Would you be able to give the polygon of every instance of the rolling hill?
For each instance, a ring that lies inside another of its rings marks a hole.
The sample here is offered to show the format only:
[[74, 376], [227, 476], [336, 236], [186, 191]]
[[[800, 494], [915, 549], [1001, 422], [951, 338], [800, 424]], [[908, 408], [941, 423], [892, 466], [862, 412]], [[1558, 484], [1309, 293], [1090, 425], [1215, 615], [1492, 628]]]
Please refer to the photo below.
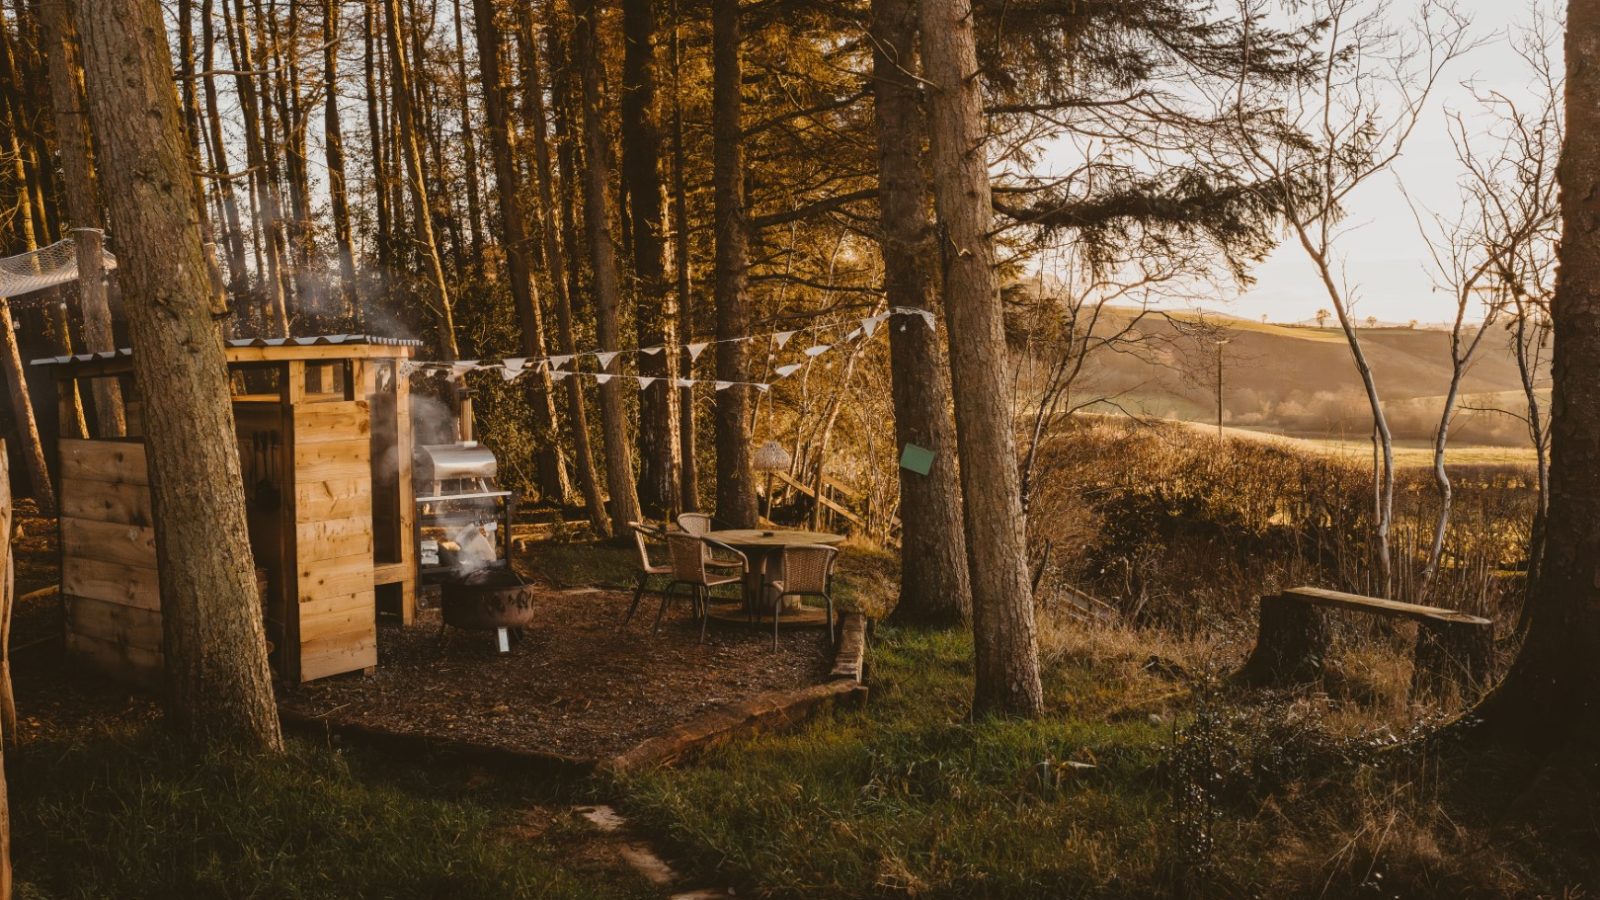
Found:
[[[1201, 322], [1222, 336], [1224, 422], [1231, 427], [1309, 438], [1364, 438], [1371, 430], [1369, 409], [1349, 347], [1339, 328], [1267, 324], [1214, 313], [1178, 312], [1148, 313], [1121, 308], [1106, 311], [1096, 332], [1108, 334], [1133, 322], [1141, 340], [1134, 352], [1095, 351], [1087, 362], [1073, 402], [1104, 398], [1095, 408], [1108, 411], [1114, 404], [1137, 414], [1200, 422], [1216, 422], [1216, 346], [1210, 338], [1194, 336], [1194, 326]], [[1397, 442], [1431, 440], [1450, 378], [1449, 333], [1443, 330], [1380, 327], [1360, 330], [1362, 344], [1377, 381]], [[1518, 447], [1527, 443], [1523, 395], [1508, 333], [1492, 325], [1466, 374], [1452, 434], [1456, 443]]]

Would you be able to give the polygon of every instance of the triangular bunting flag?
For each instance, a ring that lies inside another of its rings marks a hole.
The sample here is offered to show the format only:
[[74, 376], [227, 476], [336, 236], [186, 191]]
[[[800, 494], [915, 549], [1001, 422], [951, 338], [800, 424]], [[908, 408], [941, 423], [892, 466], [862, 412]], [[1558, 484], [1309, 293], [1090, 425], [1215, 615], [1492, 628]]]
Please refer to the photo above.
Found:
[[695, 382], [689, 378], [680, 378], [675, 378], [675, 385], [680, 388], [689, 388], [693, 386]]
[[854, 341], [863, 335], [863, 327], [858, 327], [850, 332], [845, 336], [845, 341]]
[[774, 342], [779, 349], [783, 348], [787, 343], [797, 332], [793, 331], [776, 332], [773, 336]]
[[563, 355], [552, 356], [548, 358], [548, 363], [552, 369], [559, 369], [565, 366], [568, 362], [572, 360], [573, 356], [569, 354]]
[[567, 370], [555, 369], [550, 372], [553, 381], [562, 381], [573, 373]]
[[691, 360], [697, 360], [699, 356], [708, 346], [708, 341], [688, 344], [686, 348], [688, 350]]
[[803, 352], [806, 356], [814, 358], [819, 356], [829, 350], [832, 345], [820, 344], [808, 348]]
[[649, 388], [655, 381], [660, 380], [658, 377], [642, 376], [636, 376], [639, 387], [641, 391]]
[[786, 364], [775, 369], [775, 372], [779, 378], [785, 378], [802, 368], [802, 364]]
[[614, 377], [612, 374], [604, 373], [593, 373], [593, 376], [598, 384], [606, 384]]
[[763, 393], [767, 393], [770, 388], [770, 384], [764, 383], [756, 383], [751, 386]]
[[662, 352], [663, 347], [659, 346], [651, 346], [653, 347], [640, 348], [640, 352], [646, 355], [655, 356]]
[[527, 358], [508, 358], [503, 361], [504, 368], [508, 371], [515, 372], [520, 372], [525, 366], [527, 362]]
[[718, 380], [714, 382], [714, 389], [717, 391], [722, 391], [732, 386], [734, 382], [728, 381]]
[[523, 372], [519, 369], [515, 369], [508, 365], [502, 368], [501, 373], [504, 380], [508, 382], [514, 380], [519, 377]]
[[593, 354], [598, 362], [599, 368], [603, 371], [608, 368], [611, 362], [617, 357], [618, 353], [614, 351], [608, 352], [597, 352]]
[[862, 327], [865, 336], [870, 338], [874, 333], [879, 324], [888, 318], [888, 314], [884, 313], [869, 317], [863, 320]]

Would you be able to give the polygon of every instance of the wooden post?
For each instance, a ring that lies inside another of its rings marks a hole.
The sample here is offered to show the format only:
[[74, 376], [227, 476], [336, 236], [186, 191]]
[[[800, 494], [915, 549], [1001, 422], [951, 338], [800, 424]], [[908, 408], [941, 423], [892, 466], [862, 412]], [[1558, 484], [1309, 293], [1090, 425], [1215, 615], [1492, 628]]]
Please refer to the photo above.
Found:
[[1247, 683], [1259, 686], [1282, 685], [1312, 681], [1320, 677], [1330, 638], [1325, 613], [1313, 605], [1280, 595], [1262, 596], [1260, 603], [1259, 629], [1256, 647], [1240, 673], [1240, 678]]

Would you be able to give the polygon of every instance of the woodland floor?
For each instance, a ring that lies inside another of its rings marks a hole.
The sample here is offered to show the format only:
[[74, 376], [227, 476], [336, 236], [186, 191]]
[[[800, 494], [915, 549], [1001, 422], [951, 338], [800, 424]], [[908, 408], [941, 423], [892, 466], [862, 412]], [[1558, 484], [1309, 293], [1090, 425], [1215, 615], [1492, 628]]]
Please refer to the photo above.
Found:
[[685, 599], [675, 599], [657, 635], [649, 633], [660, 600], [647, 594], [629, 627], [619, 628], [632, 594], [591, 588], [551, 589], [539, 596], [544, 620], [527, 630], [506, 655], [496, 653], [492, 633], [450, 630], [441, 638], [437, 610], [423, 610], [412, 626], [380, 625], [378, 670], [371, 676], [344, 676], [312, 682], [282, 696], [284, 704], [294, 712], [391, 731], [443, 737], [508, 749], [590, 758], [615, 755], [702, 712], [768, 691], [800, 687], [820, 681], [830, 668], [825, 629], [787, 629], [775, 653], [768, 633], [713, 624], [703, 645]]

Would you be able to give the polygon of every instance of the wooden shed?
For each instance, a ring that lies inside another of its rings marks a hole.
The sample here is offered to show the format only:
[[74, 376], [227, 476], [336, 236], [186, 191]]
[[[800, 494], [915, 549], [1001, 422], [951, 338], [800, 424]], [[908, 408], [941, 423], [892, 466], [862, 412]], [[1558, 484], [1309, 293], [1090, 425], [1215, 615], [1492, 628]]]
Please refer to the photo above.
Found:
[[[411, 429], [408, 381], [400, 370], [416, 343], [357, 334], [286, 339], [229, 341], [227, 350], [252, 549], [264, 586], [262, 604], [274, 672], [290, 685], [377, 665], [377, 614], [387, 612], [409, 623], [415, 611], [415, 545], [412, 538]], [[126, 434], [60, 439], [60, 544], [67, 652], [76, 660], [113, 675], [151, 685], [160, 680], [162, 630], [153, 514], [142, 434], [141, 404], [132, 377], [132, 352], [125, 350], [34, 361], [53, 370], [63, 397], [77, 386], [87, 402], [99, 378], [116, 380], [127, 412]]]

